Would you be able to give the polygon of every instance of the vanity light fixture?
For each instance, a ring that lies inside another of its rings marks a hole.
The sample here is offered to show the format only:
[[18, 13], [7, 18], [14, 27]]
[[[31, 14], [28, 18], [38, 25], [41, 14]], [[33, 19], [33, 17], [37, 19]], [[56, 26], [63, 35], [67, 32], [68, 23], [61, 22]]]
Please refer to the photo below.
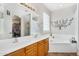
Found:
[[36, 11], [34, 7], [33, 9], [33, 7], [28, 5], [29, 4], [23, 3], [19, 3], [22, 5], [33, 11]]

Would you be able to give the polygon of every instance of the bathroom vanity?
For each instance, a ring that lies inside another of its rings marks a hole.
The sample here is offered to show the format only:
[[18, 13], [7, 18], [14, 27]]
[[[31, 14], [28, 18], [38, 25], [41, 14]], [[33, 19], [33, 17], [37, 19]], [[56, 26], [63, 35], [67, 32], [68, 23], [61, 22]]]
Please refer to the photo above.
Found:
[[[35, 38], [35, 37], [28, 36], [30, 37], [21, 37], [17, 38], [17, 39], [16, 43], [14, 38], [13, 40], [10, 39], [2, 40], [2, 43], [0, 43], [0, 55], [3, 56], [44, 56], [48, 55], [49, 43], [49, 35], [41, 35]], [[7, 42], [6, 40], [7, 40], [8, 40]], [[6, 42], [5, 44], [5, 40]], [[3, 46], [1, 46], [2, 44]], [[0, 40], [0, 42], [1, 42], [1, 41]], [[4, 44], [5, 45], [3, 45], [3, 44]]]
[[48, 53], [48, 38], [43, 40], [42, 40], [38, 42], [32, 44], [20, 49], [6, 55], [7, 56], [46, 56]]
[[[0, 42], [0, 55], [3, 56], [3, 55], [8, 56], [44, 56], [48, 54], [48, 41], [49, 35], [38, 35], [40, 34], [39, 31], [39, 27], [38, 29], [39, 25], [38, 18], [39, 16], [35, 11], [31, 10], [25, 6], [23, 6], [27, 4], [19, 4], [13, 3], [15, 4], [11, 4], [5, 3], [7, 4], [2, 5], [4, 9], [4, 12], [1, 13], [4, 13], [4, 16], [1, 20], [1, 25], [2, 23], [1, 31], [2, 29], [0, 36], [1, 36], [0, 39], [1, 39]], [[29, 36], [31, 37], [26, 37]], [[5, 21], [2, 21], [3, 20]]]

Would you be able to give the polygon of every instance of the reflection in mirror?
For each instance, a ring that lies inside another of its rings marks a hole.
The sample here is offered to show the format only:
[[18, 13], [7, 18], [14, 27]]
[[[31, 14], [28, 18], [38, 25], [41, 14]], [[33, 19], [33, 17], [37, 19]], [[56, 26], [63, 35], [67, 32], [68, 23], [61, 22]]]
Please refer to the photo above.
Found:
[[35, 38], [39, 33], [39, 27], [38, 16], [33, 14], [32, 13], [31, 25], [31, 36], [32, 34]]
[[18, 16], [14, 15], [12, 21], [13, 25], [12, 23], [12, 36], [15, 37], [20, 37], [21, 35], [21, 18]]
[[24, 27], [23, 25], [24, 29], [24, 36], [29, 36], [30, 34], [30, 22], [31, 16], [32, 15], [28, 14], [25, 16], [24, 23]]

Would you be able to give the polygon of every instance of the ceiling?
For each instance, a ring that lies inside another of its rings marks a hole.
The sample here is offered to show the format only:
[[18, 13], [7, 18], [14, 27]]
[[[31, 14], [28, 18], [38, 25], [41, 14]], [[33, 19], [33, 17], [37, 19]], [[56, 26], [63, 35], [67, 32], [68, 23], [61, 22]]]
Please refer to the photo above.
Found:
[[45, 6], [51, 11], [57, 10], [60, 9], [71, 6], [75, 5], [75, 3], [44, 3]]

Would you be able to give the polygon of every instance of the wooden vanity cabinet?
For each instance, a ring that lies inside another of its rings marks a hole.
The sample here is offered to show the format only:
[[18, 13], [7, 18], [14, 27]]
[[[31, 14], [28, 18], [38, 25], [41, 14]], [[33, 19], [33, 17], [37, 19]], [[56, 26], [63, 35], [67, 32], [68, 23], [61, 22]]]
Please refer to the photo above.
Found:
[[6, 55], [7, 56], [25, 56], [25, 49], [23, 48], [21, 49], [20, 49], [16, 51]]
[[45, 56], [48, 55], [49, 46], [49, 42], [47, 38], [45, 41], [44, 39], [44, 54]]
[[44, 56], [48, 55], [49, 42], [48, 39], [43, 39], [45, 40], [42, 40], [38, 42], [25, 47], [16, 51], [6, 55], [7, 56]]
[[24, 48], [20, 49], [16, 51], [6, 55], [7, 56], [37, 56], [37, 43], [33, 43], [35, 44], [32, 44], [28, 46], [27, 46]]
[[33, 43], [35, 44], [30, 45], [25, 48], [25, 52], [26, 56], [37, 56], [37, 43]]
[[44, 56], [44, 49], [45, 51], [44, 46], [44, 40], [40, 41], [36, 44], [38, 45], [37, 48], [38, 52], [37, 50], [37, 55], [40, 56]]
[[48, 39], [44, 39], [46, 40], [39, 41], [37, 44], [37, 51], [38, 49], [37, 54], [39, 56], [44, 56], [48, 55], [49, 42]]

